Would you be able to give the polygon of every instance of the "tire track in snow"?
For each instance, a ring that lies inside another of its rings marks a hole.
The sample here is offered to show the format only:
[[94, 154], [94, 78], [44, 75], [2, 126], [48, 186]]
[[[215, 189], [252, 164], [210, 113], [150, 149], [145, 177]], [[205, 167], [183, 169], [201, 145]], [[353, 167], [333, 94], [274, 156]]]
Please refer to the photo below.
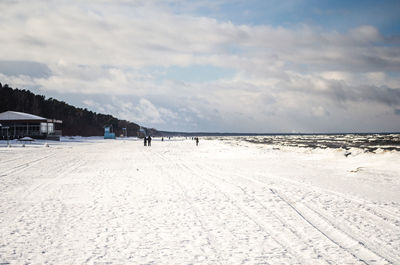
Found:
[[209, 183], [211, 185], [230, 201], [244, 216], [250, 220], [260, 228], [267, 235], [271, 237], [274, 241], [295, 258], [296, 258], [299, 263], [304, 264], [308, 263], [307, 259], [303, 256], [301, 252], [297, 252], [290, 247], [290, 243], [286, 239], [279, 235], [279, 232], [273, 230], [275, 229], [270, 229], [268, 225], [264, 225], [264, 221], [259, 219], [257, 214], [239, 205], [239, 203], [237, 199], [229, 195], [225, 192], [216, 184], [208, 179], [205, 178], [188, 167], [181, 162], [181, 167], [191, 174], [196, 176], [200, 178], [205, 182]]
[[[315, 240], [309, 233], [301, 233], [298, 227], [299, 223], [291, 225], [291, 222], [297, 222], [293, 216], [283, 216], [287, 211], [273, 211], [255, 196], [250, 195], [248, 191], [242, 187], [237, 184], [230, 182], [225, 179], [218, 176], [214, 174], [210, 174], [224, 182], [228, 184], [236, 187], [241, 190], [245, 197], [250, 199], [248, 200], [255, 202], [266, 212], [268, 216], [272, 216], [278, 220], [280, 224], [276, 225], [286, 229], [287, 231], [296, 237], [291, 239], [300, 241], [298, 244], [304, 244], [307, 242], [311, 242]], [[307, 247], [311, 249], [312, 253], [313, 253], [318, 257], [322, 257], [327, 264], [332, 264], [333, 257], [328, 257], [327, 254], [321, 251], [314, 246], [308, 245]], [[275, 202], [275, 200], [270, 199], [269, 204], [273, 204], [271, 209], [276, 209], [280, 208], [279, 203]], [[275, 195], [269, 188], [267, 191]], [[287, 236], [289, 234], [285, 233]]]
[[[298, 263], [306, 264], [307, 263], [305, 259], [300, 257], [298, 254], [288, 249], [287, 245], [283, 244], [280, 240], [277, 239], [276, 234], [271, 231], [267, 231], [266, 226], [262, 225], [262, 221], [257, 219], [256, 215], [252, 214], [245, 210], [237, 204], [233, 198], [229, 196], [224, 192], [214, 183], [213, 183], [193, 172], [193, 169], [189, 168], [182, 163], [181, 159], [172, 159], [173, 163], [183, 172], [189, 172], [183, 175], [188, 176], [192, 178], [197, 175], [197, 181], [200, 180], [207, 186], [211, 186], [215, 188], [207, 188], [207, 190], [213, 190], [218, 191], [219, 194], [227, 199], [230, 205], [232, 205], [241, 216], [247, 219], [257, 227], [261, 231], [268, 237], [268, 240], [272, 239], [275, 245], [280, 247], [285, 252], [293, 255], [285, 258], [291, 257], [289, 263], [294, 264], [293, 259], [295, 257]], [[158, 153], [153, 154], [158, 156], [167, 162], [171, 162], [171, 160]], [[264, 263], [269, 259], [262, 257], [255, 257], [254, 259]], [[230, 218], [227, 216], [229, 218], [224, 218], [224, 223]], [[246, 262], [245, 258], [242, 262]], [[188, 186], [191, 187], [193, 183]], [[226, 228], [224, 226], [224, 231]], [[264, 237], [264, 241], [266, 240]], [[182, 189], [185, 190], [185, 188]]]
[[54, 151], [52, 153], [39, 158], [33, 159], [13, 167], [5, 171], [0, 172], [0, 177], [8, 176], [16, 174], [31, 167], [48, 158], [56, 155]]
[[[360, 199], [353, 198], [353, 196], [346, 197], [342, 194], [321, 188], [314, 187], [313, 193], [316, 190], [319, 195], [323, 196], [326, 194], [330, 194], [336, 197], [340, 197], [345, 201], [349, 201], [356, 204], [357, 208], [353, 206], [351, 209], [356, 210], [357, 214], [361, 214], [360, 217], [366, 221], [368, 221], [370, 225], [379, 225], [380, 232], [379, 236], [382, 237], [386, 235], [391, 237], [392, 242], [396, 243], [396, 235], [392, 235], [394, 227], [399, 233], [398, 220], [392, 220], [392, 224], [389, 219], [385, 217], [379, 216], [371, 212], [371, 205], [366, 202], [363, 203]], [[354, 224], [359, 229], [352, 230], [342, 222], [335, 222], [341, 224], [336, 226], [344, 232], [349, 235], [355, 240], [360, 242], [362, 246], [372, 252], [377, 256], [384, 260], [394, 263], [399, 263], [400, 256], [393, 253], [398, 253], [399, 250], [396, 244], [392, 248], [392, 244], [388, 243], [388, 240], [381, 241], [373, 235], [371, 235], [367, 238], [358, 232], [361, 228]], [[270, 184], [251, 178], [242, 176], [241, 174], [234, 174], [239, 178], [247, 180], [263, 186], [271, 186]], [[283, 178], [284, 182], [301, 187], [301, 189], [309, 190], [310, 188], [303, 183]], [[365, 217], [362, 213], [357, 213], [358, 210], [373, 218], [379, 218], [374, 222], [370, 222], [369, 218]], [[303, 202], [304, 197], [302, 198], [298, 197], [297, 201]], [[338, 216], [334, 218], [330, 218], [331, 221], [342, 217]], [[317, 208], [318, 209], [323, 210], [324, 205]], [[381, 209], [374, 207], [377, 212]], [[384, 249], [381, 244], [386, 244]], [[278, 180], [275, 178], [267, 177], [271, 179]], [[368, 228], [366, 225], [364, 229]], [[387, 228], [389, 226], [392, 228]], [[400, 233], [396, 234], [400, 235]], [[379, 242], [375, 241], [379, 240]]]
[[[306, 242], [311, 242], [313, 238], [303, 238], [294, 226], [290, 225], [288, 221], [285, 221], [284, 217], [278, 214], [278, 212], [273, 212], [266, 206], [256, 198], [250, 195], [251, 200], [257, 202], [262, 209], [268, 213], [267, 216], [269, 215], [275, 218], [269, 221], [272, 225], [274, 222], [276, 227], [280, 227], [286, 230], [284, 235], [290, 237], [290, 233], [296, 237], [294, 239], [292, 236], [290, 241], [285, 239], [282, 240], [288, 245], [293, 245], [293, 240], [299, 240], [298, 244], [306, 244]], [[327, 264], [332, 264], [332, 257], [330, 258], [326, 257], [326, 254], [318, 250], [312, 245], [306, 246], [312, 250], [310, 251], [318, 257], [324, 257], [324, 260], [317, 260], [319, 262], [323, 262]], [[240, 186], [236, 184], [229, 182], [212, 173], [209, 175], [219, 179], [223, 182], [236, 187], [242, 191], [247, 197], [250, 194]], [[272, 209], [277, 209], [279, 206], [275, 203]], [[277, 238], [282, 238], [281, 234], [277, 233]], [[254, 212], [253, 216], [259, 216], [259, 213]], [[304, 248], [298, 252], [304, 253]], [[238, 203], [240, 203], [238, 199], [233, 199]], [[303, 259], [302, 263], [307, 262]], [[313, 264], [317, 261], [313, 260]], [[280, 222], [277, 225], [276, 221]]]
[[[14, 170], [11, 174], [7, 175], [5, 182], [1, 183], [2, 188], [7, 195], [13, 198], [19, 198], [18, 203], [19, 205], [18, 210], [23, 205], [20, 199], [25, 197], [25, 196], [30, 189], [35, 187], [35, 184], [33, 187], [31, 186], [27, 189], [26, 187], [32, 179], [31, 178], [27, 179], [28, 184], [25, 179], [25, 175], [17, 175], [17, 173], [22, 173], [26, 169], [31, 168], [44, 162], [46, 166], [51, 159], [55, 157], [60, 158], [60, 155], [55, 153], [55, 150], [52, 150], [51, 153], [32, 160], [31, 158], [28, 163], [24, 163], [21, 165], [28, 165], [20, 169], [19, 166], [13, 168]], [[4, 216], [4, 220], [9, 220], [13, 218], [16, 214], [15, 209], [17, 205], [15, 205], [15, 201], [9, 201], [9, 204], [5, 204], [5, 208], [8, 208], [8, 212], [7, 216]], [[14, 189], [8, 189], [8, 185], [16, 183], [17, 182], [22, 182], [21, 187]], [[27, 213], [31, 208], [26, 209], [24, 208]], [[13, 169], [11, 169], [7, 172], [9, 172]]]
[[[366, 211], [371, 212], [367, 214], [374, 214], [378, 218], [390, 225], [395, 225], [400, 228], [400, 204], [392, 202], [392, 205], [383, 204], [379, 203], [378, 204], [367, 201], [350, 194], [345, 194], [321, 187], [313, 186], [314, 190], [320, 191], [324, 194], [328, 193], [342, 198], [358, 204], [355, 210]], [[292, 183], [296, 186], [299, 185], [304, 188], [308, 188], [311, 187], [303, 182], [297, 181], [287, 177], [283, 176], [279, 176], [279, 180], [283, 180], [288, 183]], [[278, 180], [275, 176], [270, 176], [267, 172], [268, 169], [265, 169], [266, 174], [262, 173], [257, 173], [253, 176], [256, 179], [261, 177], [263, 179], [268, 178], [272, 180]], [[259, 155], [270, 153], [271, 149], [261, 148], [262, 151]], [[256, 145], [241, 145], [246, 150], [251, 150]], [[243, 144], [242, 142], [236, 140], [232, 141], [232, 146]], [[230, 144], [226, 141], [222, 142], [221, 140], [221, 144]], [[248, 172], [243, 172], [242, 176], [243, 175], [248, 176]], [[242, 171], [240, 167], [235, 167], [236, 170]]]
[[[311, 215], [315, 214], [315, 217], [319, 217], [319, 218], [335, 228], [341, 232], [349, 238], [354, 240], [355, 244], [353, 245], [360, 245], [364, 247], [374, 254], [383, 260], [379, 261], [374, 257], [369, 258], [368, 264], [380, 264], [383, 262], [389, 262], [393, 264], [400, 264], [400, 259], [396, 256], [392, 254], [392, 251], [385, 249], [379, 246], [379, 242], [374, 241], [374, 239], [368, 238], [368, 239], [358, 233], [353, 231], [342, 223], [341, 225], [331, 217], [330, 217], [328, 213], [322, 213], [321, 209], [316, 209], [310, 205], [304, 204], [299, 204], [299, 208], [298, 206], [297, 209], [303, 209], [300, 211], [305, 212], [310, 211]], [[366, 257], [371, 256], [370, 254], [365, 252], [357, 256], [364, 256]], [[362, 251], [355, 249], [354, 252], [364, 252]], [[353, 249], [356, 247], [352, 247]], [[369, 261], [372, 260], [372, 262]]]
[[[388, 262], [395, 264], [398, 264], [397, 258], [393, 257], [391, 254], [386, 252], [387, 255], [381, 254], [381, 251], [377, 250], [376, 248], [372, 247], [368, 243], [364, 243], [348, 233], [347, 233], [337, 226], [335, 226], [329, 221], [330, 227], [324, 229], [314, 224], [308, 219], [305, 216], [302, 212], [291, 204], [287, 199], [283, 199], [282, 195], [275, 190], [277, 189], [269, 189], [276, 194], [306, 221], [330, 240], [356, 258], [367, 264], [388, 264]], [[236, 175], [236, 176], [265, 186], [269, 186], [267, 184], [250, 178], [244, 177], [240, 175]], [[348, 240], [352, 241], [353, 245], [357, 245], [361, 250], [360, 250], [355, 247], [344, 247], [345, 243]], [[324, 230], [330, 230], [335, 229], [337, 233], [333, 235], [328, 235], [330, 234]], [[329, 220], [324, 216], [322, 217], [327, 220]], [[215, 175], [215, 177], [220, 178], [220, 177]], [[233, 185], [237, 185], [232, 183], [231, 183]], [[342, 235], [338, 236], [337, 234]]]
[[[377, 206], [368, 201], [363, 200], [355, 197], [349, 194], [344, 195], [344, 194], [327, 189], [322, 188], [313, 186], [312, 191], [309, 186], [304, 183], [290, 179], [285, 178], [281, 177], [278, 179], [295, 186], [301, 186], [303, 190], [304, 188], [313, 192], [315, 191], [321, 194], [325, 194], [335, 196], [333, 197], [338, 197], [344, 200], [344, 201], [348, 201], [355, 204], [357, 210], [362, 211], [369, 215], [370, 215], [374, 218], [378, 218], [389, 225], [397, 227], [400, 227], [400, 216], [388, 210], [382, 208], [382, 205]], [[265, 185], [268, 185], [262, 181], [244, 177], [240, 176], [242, 178], [248, 179], [250, 181], [256, 181]], [[396, 210], [396, 208], [391, 208], [391, 210]]]
[[56, 167], [55, 170], [56, 172], [60, 172], [62, 167], [67, 167], [67, 170], [63, 171], [59, 175], [55, 174], [53, 178], [41, 179], [36, 185], [32, 185], [27, 189], [26, 189], [17, 195], [20, 199], [25, 202], [30, 202], [23, 207], [19, 206], [19, 212], [9, 211], [7, 217], [6, 215], [2, 221], [6, 223], [10, 223], [10, 220], [20, 220], [24, 219], [23, 216], [28, 216], [33, 214], [41, 212], [35, 207], [41, 207], [41, 204], [37, 204], [33, 203], [29, 198], [32, 197], [36, 199], [34, 193], [39, 195], [40, 197], [49, 192], [54, 192], [54, 190], [48, 189], [44, 189], [48, 186], [58, 181], [60, 177], [64, 177], [73, 172], [77, 170], [84, 162], [84, 161], [77, 159], [73, 159], [73, 165], [71, 168], [71, 164], [65, 162], [61, 164], [60, 163], [61, 167]]
[[[389, 253], [384, 254], [375, 246], [368, 244], [367, 240], [363, 239], [361, 234], [361, 237], [357, 237], [358, 239], [354, 238], [355, 234], [353, 233], [349, 234], [349, 232], [347, 232], [343, 231], [343, 226], [339, 227], [338, 226], [333, 228], [337, 230], [343, 235], [344, 234], [347, 236], [351, 235], [349, 236], [356, 242], [360, 242], [360, 243], [357, 250], [344, 250], [347, 252], [351, 255], [356, 259], [366, 262], [365, 260], [368, 260], [368, 256], [372, 263], [374, 262], [377, 263], [383, 263], [387, 262], [391, 260], [394, 264], [396, 260], [391, 257]], [[358, 202], [358, 205], [362, 206], [361, 211], [365, 211], [368, 215], [373, 215], [381, 219], [390, 225], [397, 225], [392, 223], [391, 223], [387, 220], [385, 220], [386, 217], [379, 216], [375, 215], [369, 211], [364, 208], [365, 207], [362, 203]], [[326, 237], [326, 233], [325, 235], [323, 231], [321, 231], [315, 227], [315, 225], [310, 224], [313, 228]], [[333, 241], [330, 239], [331, 241], [340, 247], [342, 247], [340, 243], [340, 240]], [[215, 174], [215, 170], [208, 170], [213, 173], [209, 173], [206, 175], [215, 175], [215, 177], [220, 177], [216, 175]], [[250, 178], [244, 177], [246, 180], [254, 182], [254, 179]], [[188, 167], [187, 170], [189, 172], [193, 171], [193, 169]], [[327, 230], [334, 229], [330, 226], [327, 226]], [[263, 185], [267, 185], [266, 183], [258, 182], [258, 184], [262, 183]], [[349, 199], [349, 198], [342, 196], [340, 196], [347, 200]], [[181, 164], [185, 164], [182, 159], [181, 161], [180, 160]], [[357, 255], [353, 255], [355, 251], [359, 254]], [[305, 221], [309, 221], [306, 219], [300, 215]], [[289, 225], [287, 223], [283, 222], [281, 222], [285, 225]], [[242, 178], [242, 177], [243, 176], [239, 175], [236, 177]], [[203, 169], [202, 167], [200, 171], [204, 170]], [[303, 182], [302, 184], [301, 182], [302, 186], [304, 186]], [[339, 195], [337, 194], [333, 194], [337, 196]], [[364, 261], [363, 257], [366, 257]], [[367, 243], [362, 243], [362, 242], [366, 242]], [[287, 203], [288, 201], [284, 202]], [[351, 200], [354, 201], [356, 200]], [[361, 259], [360, 257], [361, 254]]]
[[[339, 215], [333, 209], [325, 207], [319, 203], [310, 203], [313, 201], [307, 200], [302, 200], [298, 199], [296, 204], [300, 204], [308, 208], [340, 230], [381, 257], [389, 261], [394, 264], [400, 264], [400, 254], [399, 250], [400, 228], [398, 225], [392, 223], [386, 218], [383, 219], [372, 213], [356, 203], [356, 207], [352, 206], [350, 213], [348, 213], [350, 208], [347, 208], [341, 211]], [[334, 207], [341, 207], [340, 203], [339, 206]]]
[[170, 175], [170, 177], [178, 187], [181, 192], [182, 196], [184, 200], [190, 207], [190, 208], [193, 212], [202, 229], [207, 235], [207, 242], [217, 259], [216, 262], [219, 264], [229, 264], [227, 263], [222, 263], [222, 257], [221, 253], [217, 250], [216, 245], [216, 244], [213, 239], [208, 229], [206, 229], [206, 226], [204, 222], [200, 216], [200, 212], [198, 208], [193, 204], [189, 198], [191, 197], [189, 196], [188, 196], [187, 192], [179, 182], [173, 175]]
[[[304, 203], [302, 199], [298, 198], [296, 204], [303, 205], [311, 210], [326, 220], [334, 227], [342, 233], [356, 242], [358, 242], [361, 248], [365, 248], [369, 251], [358, 251], [363, 255], [367, 257], [371, 255], [365, 252], [371, 251], [373, 253], [372, 260], [379, 260], [379, 258], [385, 262], [389, 262], [395, 264], [400, 264], [400, 260], [398, 255], [394, 255], [397, 251], [389, 246], [386, 246], [388, 250], [383, 249], [380, 245], [385, 242], [377, 242], [371, 243], [371, 241], [377, 240], [374, 238], [366, 238], [361, 234], [347, 226], [342, 222], [335, 221], [335, 217], [329, 217], [328, 212], [319, 207], [318, 209], [312, 206], [308, 203]], [[358, 204], [357, 205], [363, 207], [360, 209], [367, 214], [376, 217], [376, 215], [365, 209], [361, 202], [356, 199], [350, 199]], [[260, 181], [238, 175], [238, 177], [243, 178], [247, 180], [267, 186], [267, 184]], [[334, 192], [330, 192], [330, 193], [347, 200], [350, 200], [341, 194]], [[387, 219], [383, 219], [379, 218], [384, 222], [390, 225], [397, 227], [397, 225], [390, 223]], [[307, 189], [302, 183], [297, 183]], [[321, 212], [324, 210], [325, 214]], [[288, 203], [288, 200], [285, 201]], [[373, 257], [375, 254], [375, 258]]]
[[[35, 193], [38, 193], [38, 191], [43, 190], [48, 186], [60, 181], [60, 179], [65, 177], [79, 169], [80, 167], [86, 163], [86, 161], [78, 159], [73, 159], [67, 164], [68, 163], [63, 163], [60, 167], [56, 167], [54, 171], [58, 172], [57, 173], [52, 175], [54, 176], [45, 180], [42, 179], [37, 185], [30, 186], [32, 187], [26, 190], [25, 189], [24, 195], [21, 197], [26, 200], [28, 197]], [[65, 167], [67, 167], [67, 170], [60, 170]]]
[[[53, 177], [49, 178], [30, 178], [28, 183], [23, 183], [22, 190], [19, 188], [9, 194], [8, 197], [13, 199], [6, 208], [8, 214], [0, 221], [5, 223], [14, 224], [13, 226], [3, 230], [11, 232], [10, 238], [19, 236], [12, 236], [14, 234], [25, 237], [27, 242], [23, 243], [25, 249], [36, 249], [40, 246], [33, 246], [31, 242], [36, 242], [33, 236], [38, 236], [37, 242], [41, 242], [45, 239], [41, 238], [45, 232], [41, 229], [46, 229], [48, 233], [54, 229], [52, 236], [46, 236], [45, 241], [49, 240], [49, 246], [57, 243], [51, 238], [56, 238], [59, 233], [60, 221], [65, 211], [65, 206], [62, 201], [55, 198], [60, 195], [57, 190], [47, 187], [52, 184], [71, 173], [76, 171], [84, 161], [74, 157], [69, 160], [64, 160], [70, 156], [69, 153], [58, 153], [57, 156], [47, 156], [48, 160], [42, 160], [47, 157], [40, 158], [40, 168], [46, 168], [46, 173]], [[22, 243], [12, 243], [16, 249], [20, 248]], [[43, 220], [46, 216], [48, 220]], [[32, 183], [29, 182], [33, 180], [36, 180]], [[24, 188], [28, 185], [28, 189]], [[62, 190], [62, 193], [67, 191]], [[47, 196], [50, 198], [43, 198]]]
[[339, 228], [334, 226], [333, 224], [316, 215], [311, 212], [306, 211], [306, 208], [299, 206], [296, 207], [275, 190], [271, 189], [271, 192], [275, 193], [279, 197], [286, 203], [307, 222], [316, 229], [321, 232], [324, 236], [359, 260], [366, 264], [388, 264], [389, 260], [381, 256], [373, 251], [367, 247], [362, 243], [352, 237]]
[[[196, 218], [197, 221], [199, 222], [203, 232], [207, 234], [206, 238], [207, 242], [214, 254], [216, 258], [216, 262], [219, 264], [229, 264], [227, 263], [222, 263], [222, 258], [221, 254], [217, 249], [216, 244], [213, 239], [213, 237], [210, 233], [206, 227], [205, 223], [200, 216], [200, 211], [191, 201], [186, 189], [185, 189], [175, 176], [168, 171], [163, 171], [175, 184], [181, 192], [183, 200], [188, 204], [191, 210], [194, 214]], [[155, 152], [151, 150], [150, 151], [147, 155], [148, 157], [152, 157], [156, 156], [158, 157], [165, 162], [169, 163], [173, 162], [171, 160], [167, 158], [163, 155], [158, 152]], [[164, 154], [168, 153], [169, 152], [164, 152]], [[172, 164], [177, 165], [176, 163], [172, 163]]]
[[[349, 201], [357, 205], [357, 210], [360, 210], [379, 218], [383, 221], [388, 223], [390, 225], [394, 225], [400, 228], [400, 215], [399, 215], [388, 210], [382, 208], [382, 205], [376, 206], [367, 201], [357, 198], [349, 194], [345, 195], [341, 193], [320, 187], [313, 186], [313, 190], [310, 190], [310, 186], [302, 182], [297, 181], [283, 177], [279, 177], [279, 180], [285, 182], [294, 186], [300, 186], [305, 189], [312, 191], [317, 191], [319, 193], [324, 194], [328, 194], [333, 196], [342, 198], [344, 200]], [[244, 177], [243, 174], [236, 174], [236, 176], [255, 182], [260, 183], [266, 185], [268, 184], [257, 179], [250, 178], [248, 177]], [[272, 180], [276, 180], [277, 179], [262, 175], [262, 177], [266, 177]], [[391, 207], [390, 210], [396, 210], [396, 208]]]
[[24, 157], [25, 156], [22, 155], [15, 157], [11, 159], [5, 160], [0, 160], [0, 164], [3, 168], [4, 164], [5, 164], [16, 161]]

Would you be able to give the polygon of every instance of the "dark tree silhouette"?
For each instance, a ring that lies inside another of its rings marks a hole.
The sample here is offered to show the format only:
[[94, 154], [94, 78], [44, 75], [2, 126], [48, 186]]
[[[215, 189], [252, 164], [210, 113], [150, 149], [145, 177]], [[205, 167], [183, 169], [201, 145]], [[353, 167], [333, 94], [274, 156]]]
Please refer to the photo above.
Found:
[[36, 95], [27, 90], [22, 89], [13, 89], [6, 84], [3, 86], [0, 82], [0, 113], [6, 111], [16, 111], [29, 113], [47, 118], [62, 120], [63, 124], [62, 127], [63, 135], [70, 136], [78, 135], [83, 136], [99, 136], [103, 135], [104, 131], [103, 127], [106, 125], [112, 125], [116, 135], [122, 134], [122, 128], [127, 128], [128, 136], [136, 136], [139, 129], [139, 125], [135, 123], [124, 120], [120, 120], [112, 116], [93, 112], [86, 109], [77, 108], [66, 103], [52, 98], [47, 99], [42, 95]]

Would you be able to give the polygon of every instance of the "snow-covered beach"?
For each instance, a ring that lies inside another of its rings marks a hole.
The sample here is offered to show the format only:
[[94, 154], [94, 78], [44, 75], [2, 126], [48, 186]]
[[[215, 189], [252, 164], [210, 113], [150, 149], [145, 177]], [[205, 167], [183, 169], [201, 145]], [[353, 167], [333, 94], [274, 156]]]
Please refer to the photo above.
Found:
[[0, 151], [0, 264], [400, 264], [400, 153], [396, 151], [367, 152], [354, 148], [347, 157], [346, 150], [336, 149], [282, 147], [246, 142], [233, 137], [224, 141], [200, 139], [198, 148], [193, 141], [182, 139], [162, 142], [155, 138], [151, 147], [144, 147], [141, 140], [64, 139], [62, 143], [38, 144], [15, 144], [8, 149], [3, 140]]

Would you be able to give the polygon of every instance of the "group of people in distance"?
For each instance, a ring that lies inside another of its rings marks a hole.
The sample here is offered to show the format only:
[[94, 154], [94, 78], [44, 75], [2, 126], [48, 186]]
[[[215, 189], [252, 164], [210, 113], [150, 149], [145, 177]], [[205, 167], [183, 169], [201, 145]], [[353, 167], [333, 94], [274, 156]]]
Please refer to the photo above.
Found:
[[[144, 140], [144, 146], [151, 146], [152, 137], [151, 136], [147, 136], [147, 138], [145, 135]], [[193, 137], [195, 138], [191, 138], [194, 139], [196, 142], [196, 146], [198, 146], [199, 142], [199, 138], [197, 137]], [[164, 141], [164, 137], [163, 136], [161, 141]], [[170, 137], [169, 138], [170, 140]]]
[[151, 140], [152, 140], [151, 136], [147, 136], [149, 137], [144, 137], [144, 146], [151, 146]]

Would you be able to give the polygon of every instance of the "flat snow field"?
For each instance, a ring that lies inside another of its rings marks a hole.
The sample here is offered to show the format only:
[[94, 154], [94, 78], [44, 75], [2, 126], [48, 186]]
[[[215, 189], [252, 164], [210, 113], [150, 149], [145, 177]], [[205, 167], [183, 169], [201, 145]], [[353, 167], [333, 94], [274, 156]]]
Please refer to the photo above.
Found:
[[144, 147], [141, 140], [88, 140], [80, 142], [49, 143], [49, 148], [42, 144], [28, 144], [24, 148], [17, 144], [10, 148], [0, 145], [0, 264], [400, 264], [400, 154], [395, 152], [367, 153], [351, 149], [352, 154], [346, 157], [344, 150], [332, 149], [281, 148], [232, 140], [222, 141], [201, 139], [198, 148], [192, 140], [161, 141], [154, 139], [151, 147]]

